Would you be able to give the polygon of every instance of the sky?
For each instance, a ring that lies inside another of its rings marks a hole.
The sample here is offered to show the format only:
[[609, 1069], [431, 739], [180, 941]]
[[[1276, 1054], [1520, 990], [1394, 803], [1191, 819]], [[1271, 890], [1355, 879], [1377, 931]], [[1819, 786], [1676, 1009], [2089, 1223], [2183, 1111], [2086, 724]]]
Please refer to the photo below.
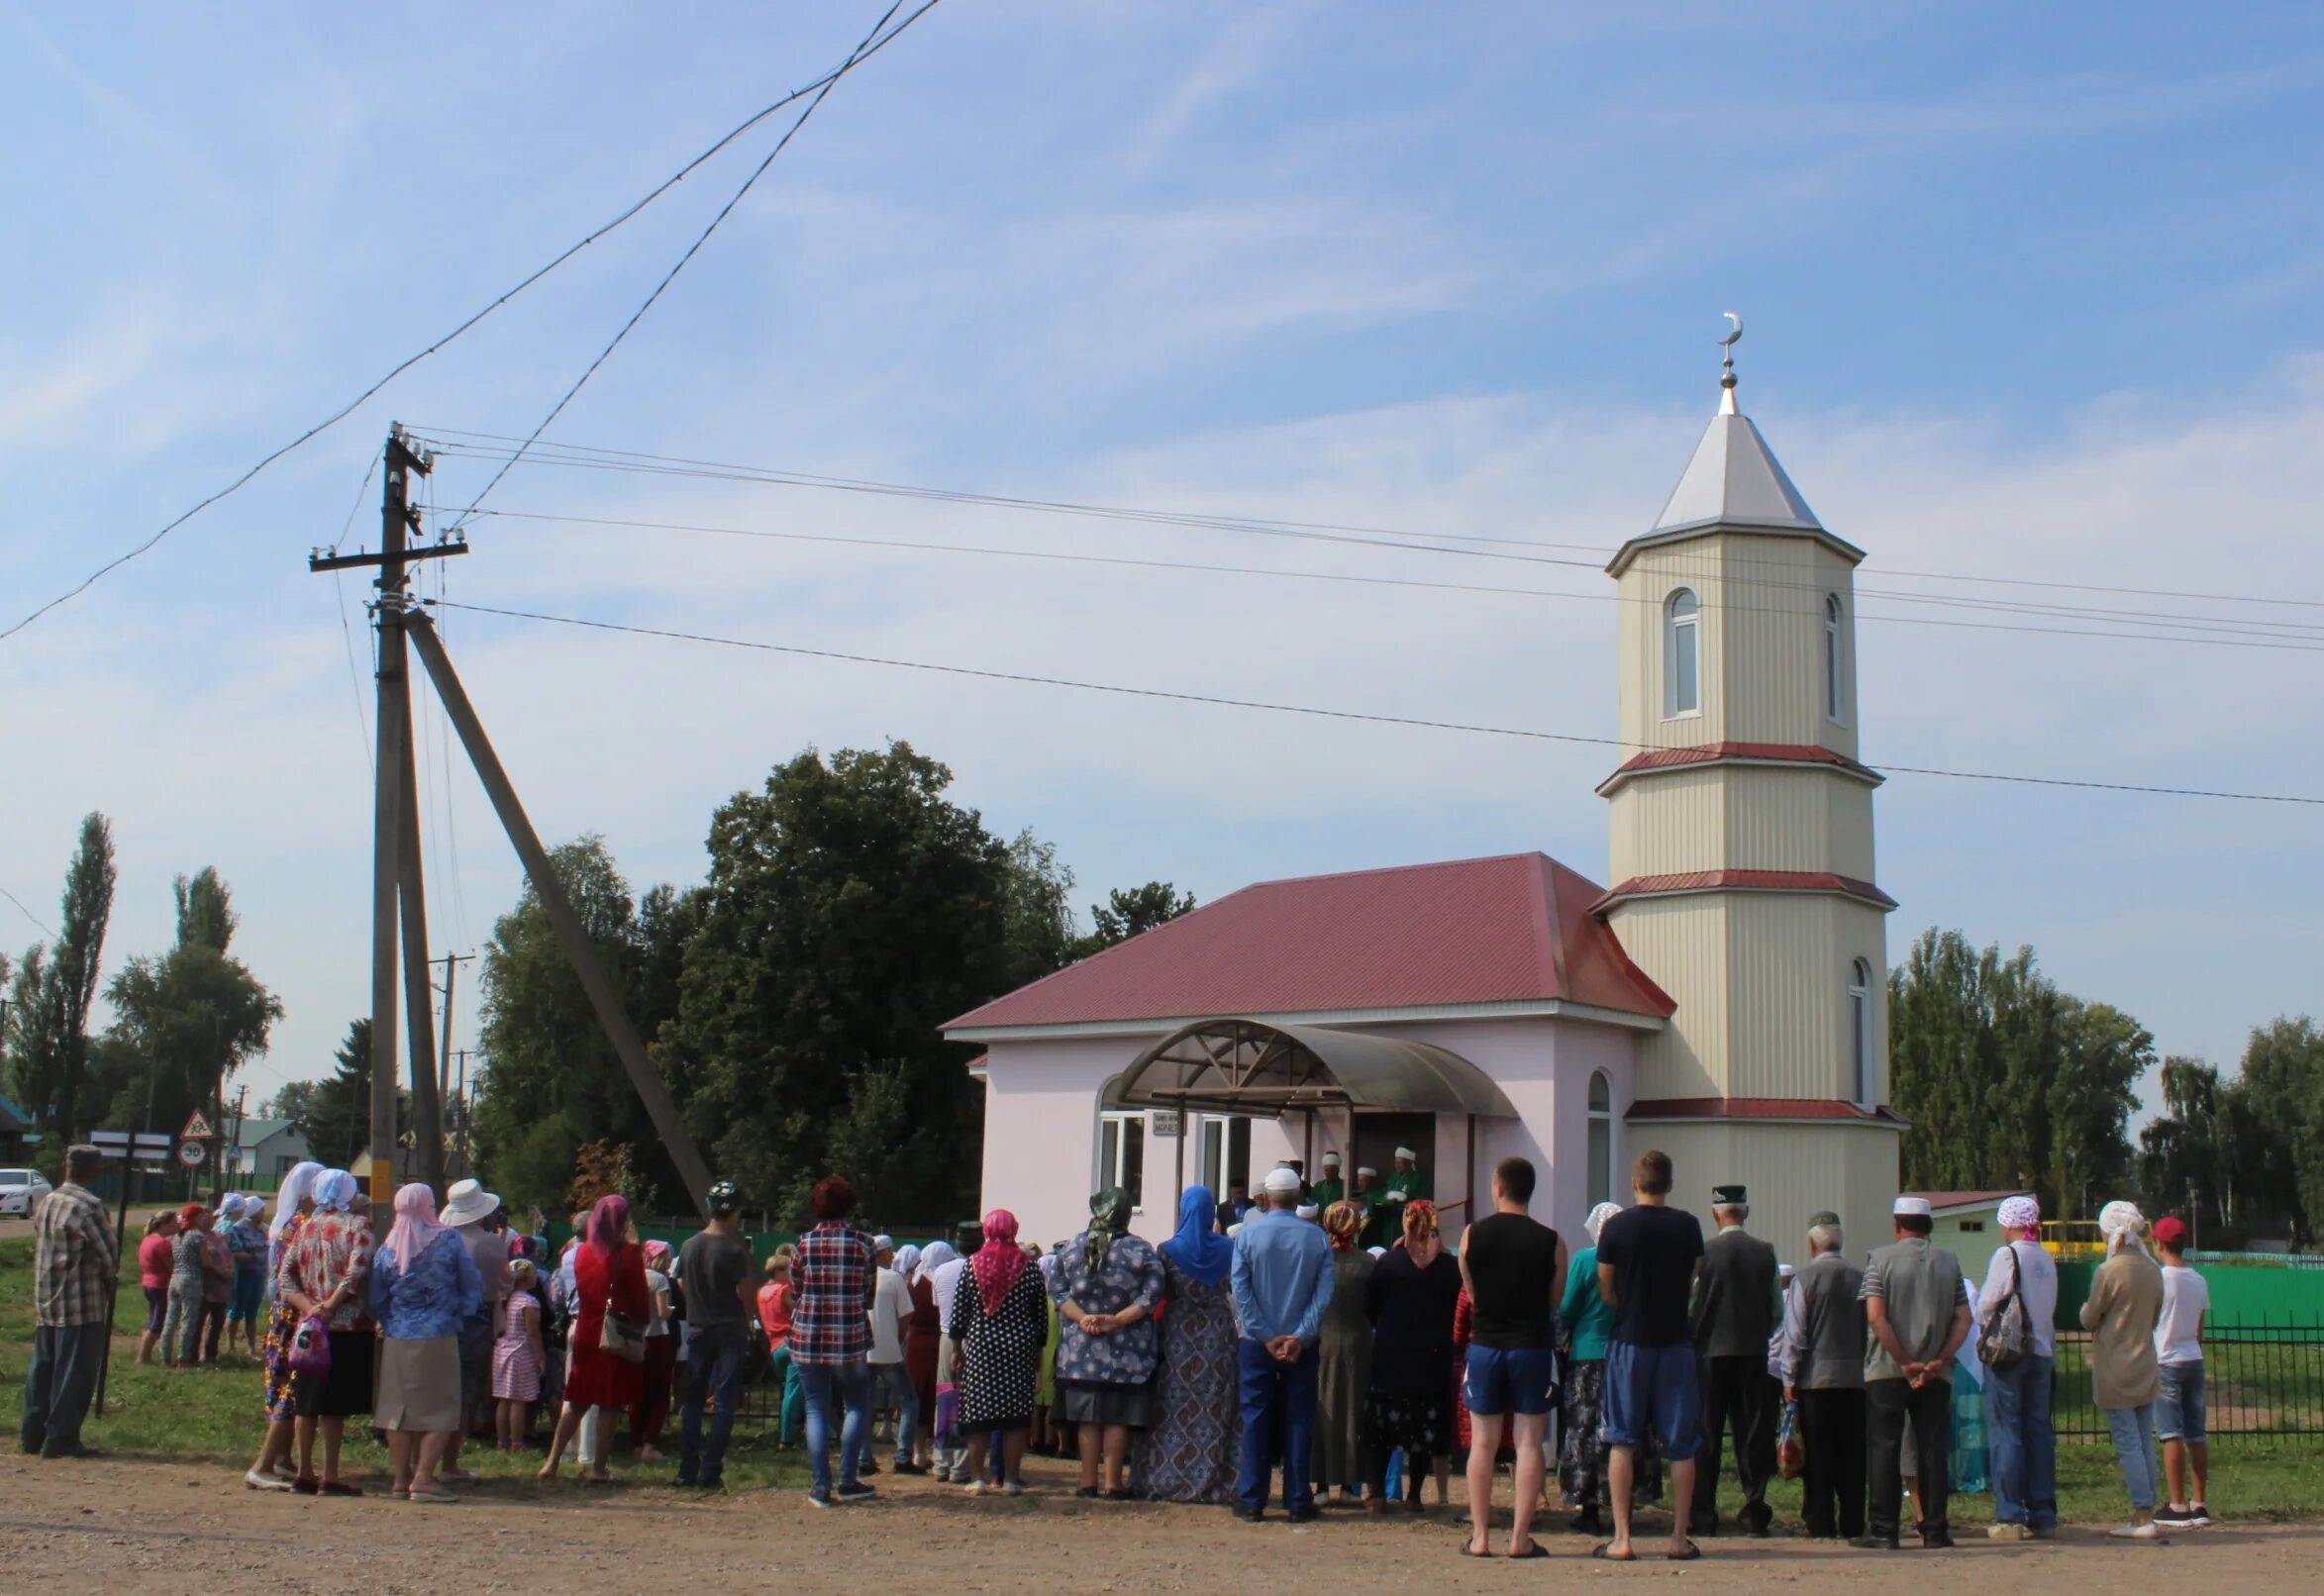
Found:
[[[836, 477], [1475, 540], [1462, 555], [786, 486], [522, 464], [424, 590], [459, 602], [930, 663], [1603, 738], [1615, 735], [1610, 549], [1650, 526], [1715, 405], [1720, 312], [1742, 314], [1741, 398], [1826, 526], [1868, 550], [1859, 641], [1863, 754], [1881, 763], [2324, 798], [2320, 644], [2324, 344], [2302, 307], [2324, 287], [2324, 16], [2308, 5], [2076, 8], [1948, 4], [1652, 7], [949, 0], [840, 85], [547, 434], [552, 441]], [[752, 112], [845, 58], [876, 7], [402, 6], [392, 18], [273, 4], [215, 14], [1, 4], [0, 627], [80, 581], [630, 204]], [[377, 539], [378, 447], [392, 421], [426, 435], [530, 433], [773, 145], [774, 119], [329, 431], [0, 648], [0, 947], [40, 939], [84, 811], [113, 817], [122, 872], [106, 967], [168, 943], [173, 875], [217, 865], [244, 916], [237, 948], [287, 1008], [252, 1090], [320, 1074], [368, 991], [369, 664], [361, 578], [310, 575], [310, 548]], [[602, 833], [633, 884], [699, 881], [712, 809], [797, 751], [906, 741], [945, 761], [992, 830], [1054, 841], [1088, 901], [1156, 877], [1211, 898], [1259, 878], [1537, 848], [1604, 878], [1606, 748], [1267, 714], [593, 632], [446, 609], [446, 640], [545, 837]], [[2233, 1061], [2251, 1026], [2314, 1009], [2324, 819], [2318, 808], [1895, 775], [1876, 800], [1891, 963], [1931, 925], [2037, 952], [2067, 989], [2131, 1010], [2167, 1050]], [[425, 824], [437, 945], [475, 950], [517, 893], [516, 861], [423, 694]], [[2215, 617], [2209, 643], [2091, 636], [2124, 623], [1874, 601], [1872, 589]], [[1249, 575], [849, 545], [850, 538], [1247, 567]], [[483, 489], [490, 463], [448, 454], [425, 485], [433, 532]], [[513, 512], [783, 532], [776, 540], [527, 519]], [[474, 1040], [474, 965], [462, 966], [455, 1047]], [[1314, 572], [1525, 591], [1323, 581]]]

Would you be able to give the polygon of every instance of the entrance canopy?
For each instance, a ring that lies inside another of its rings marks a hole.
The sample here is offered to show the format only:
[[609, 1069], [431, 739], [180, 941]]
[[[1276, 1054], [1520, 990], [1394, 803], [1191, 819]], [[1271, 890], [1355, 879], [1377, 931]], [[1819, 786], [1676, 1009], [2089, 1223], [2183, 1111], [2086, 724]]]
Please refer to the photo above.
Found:
[[1276, 1025], [1249, 1018], [1225, 1018], [1191, 1024], [1153, 1046], [1107, 1087], [1101, 1106], [1108, 1109], [1158, 1108], [1279, 1117], [1290, 1112], [1334, 1108], [1516, 1118], [1516, 1112], [1492, 1079], [1466, 1058], [1434, 1045], [1344, 1029]]

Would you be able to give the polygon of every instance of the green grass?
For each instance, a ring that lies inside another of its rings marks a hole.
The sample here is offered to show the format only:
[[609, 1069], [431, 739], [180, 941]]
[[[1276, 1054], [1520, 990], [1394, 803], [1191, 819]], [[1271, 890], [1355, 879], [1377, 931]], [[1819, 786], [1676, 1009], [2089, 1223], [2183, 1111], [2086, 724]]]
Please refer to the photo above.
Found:
[[[92, 1418], [85, 1434], [90, 1443], [127, 1458], [209, 1463], [237, 1470], [247, 1467], [261, 1440], [259, 1374], [253, 1359], [230, 1355], [218, 1368], [176, 1372], [135, 1364], [136, 1335], [146, 1311], [133, 1269], [117, 1308], [117, 1322], [134, 1332], [115, 1338], [106, 1414]], [[2216, 1518], [2259, 1522], [2324, 1517], [2324, 1437], [2252, 1437], [2215, 1440], [2209, 1504]], [[21, 1409], [22, 1379], [32, 1337], [30, 1241], [0, 1241], [0, 1410], [12, 1433]], [[2060, 1447], [2061, 1514], [2070, 1523], [2103, 1524], [2121, 1520], [2128, 1506], [2108, 1444], [2066, 1442]], [[804, 1488], [806, 1468], [800, 1454], [775, 1450], [770, 1428], [765, 1438], [738, 1429], [726, 1469], [729, 1489]], [[491, 1479], [530, 1482], [541, 1452], [511, 1454], [470, 1445], [461, 1461]], [[351, 1427], [345, 1465], [351, 1477], [385, 1474], [384, 1448]], [[617, 1444], [614, 1465], [634, 1484], [667, 1483], [675, 1465], [628, 1459], [625, 1440]], [[1977, 1531], [1990, 1521], [1991, 1497], [1956, 1497], [1955, 1523]], [[1768, 1494], [1782, 1524], [1798, 1524], [1799, 1484], [1777, 1480]], [[1730, 1476], [1721, 1498], [1730, 1514], [1741, 1503]], [[675, 1450], [675, 1418], [664, 1441]]]
[[[240, 1471], [255, 1456], [264, 1430], [258, 1363], [248, 1355], [224, 1354], [218, 1367], [174, 1372], [136, 1364], [137, 1332], [143, 1328], [146, 1305], [133, 1268], [117, 1302], [116, 1323], [131, 1332], [114, 1338], [105, 1414], [91, 1417], [83, 1434], [88, 1443], [124, 1458], [210, 1463]], [[21, 1417], [23, 1380], [32, 1339], [31, 1241], [0, 1241], [0, 1411], [12, 1436]], [[799, 1453], [775, 1450], [770, 1428], [764, 1440], [738, 1427], [728, 1457], [725, 1476], [730, 1489], [804, 1488], [807, 1469]], [[540, 1450], [507, 1454], [488, 1444], [468, 1444], [460, 1462], [491, 1479], [530, 1482], [544, 1455]], [[342, 1465], [351, 1478], [385, 1474], [389, 1463], [384, 1448], [351, 1424]], [[674, 1478], [674, 1460], [641, 1462], [629, 1457], [625, 1435], [616, 1445], [612, 1466], [634, 1484], [667, 1484]], [[666, 1428], [665, 1448], [674, 1459], [678, 1427], [674, 1415]], [[578, 1471], [567, 1453], [566, 1486]]]

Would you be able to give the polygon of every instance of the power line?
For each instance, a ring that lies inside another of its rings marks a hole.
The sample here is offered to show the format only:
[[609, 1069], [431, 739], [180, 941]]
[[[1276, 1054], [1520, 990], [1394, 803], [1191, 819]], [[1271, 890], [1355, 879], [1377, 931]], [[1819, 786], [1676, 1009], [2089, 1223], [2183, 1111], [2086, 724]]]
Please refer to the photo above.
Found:
[[842, 78], [933, 8], [940, 0], [926, 0], [884, 39], [880, 34], [899, 9], [903, 0], [894, 0], [843, 64], [818, 88], [764, 157], [694, 240], [611, 339], [483, 486], [448, 531], [457, 532], [510, 469], [518, 463], [673, 282], [775, 160]]
[[903, 32], [902, 27], [833, 70], [793, 90], [756, 112], [617, 215], [570, 246], [426, 347], [398, 362], [346, 403], [285, 444], [268, 452], [234, 479], [169, 521], [148, 539], [104, 563], [72, 587], [46, 602], [0, 632], [0, 642], [9, 639], [54, 609], [80, 595], [116, 569], [150, 551], [185, 523], [239, 490], [275, 462], [353, 414], [397, 377], [445, 348], [589, 247], [627, 223], [751, 129], [787, 106], [829, 88], [842, 75]]
[[[751, 650], [1141, 698], [1339, 720], [1566, 744], [1603, 747], [1630, 751], [1655, 751], [1687, 745], [1646, 745], [1610, 738], [1247, 699], [872, 655], [607, 622], [485, 605], [446, 603], [452, 609], [604, 632], [742, 648]], [[1901, 764], [1881, 764], [1885, 771], [1954, 779], [2114, 792], [2324, 807], [2324, 797], [2252, 793], [2147, 784], [1975, 771]]]
[[4, 897], [17, 908], [19, 912], [48, 938], [54, 942], [55, 934], [27, 907], [15, 894], [0, 886], [0, 897]]
[[[833, 534], [495, 509], [476, 512], [478, 516], [587, 526], [713, 535], [749, 539], [1029, 559], [1067, 563], [1265, 577], [1502, 596], [1635, 604], [1659, 607], [1662, 601], [1603, 591], [1572, 591], [1279, 567], [1266, 567]], [[1897, 624], [2146, 642], [2181, 643], [2289, 651], [2324, 651], [2324, 635], [2309, 643], [2260, 634], [2262, 641], [2241, 641], [2242, 634], [2220, 637], [2147, 631], [2112, 631], [1972, 621], [1860, 610], [1858, 619]], [[1797, 615], [1796, 610], [1723, 600], [1710, 607], [1735, 612]]]

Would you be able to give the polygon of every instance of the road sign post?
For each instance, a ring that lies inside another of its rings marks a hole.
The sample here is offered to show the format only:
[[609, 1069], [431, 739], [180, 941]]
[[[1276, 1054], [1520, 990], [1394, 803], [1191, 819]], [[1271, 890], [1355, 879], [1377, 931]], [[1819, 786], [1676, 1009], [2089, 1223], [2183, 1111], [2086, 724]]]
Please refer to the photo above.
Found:
[[[122, 1160], [122, 1188], [118, 1206], [116, 1246], [117, 1262], [126, 1256], [126, 1221], [138, 1162], [142, 1159], [162, 1160], [168, 1157], [172, 1139], [161, 1133], [98, 1131], [91, 1134], [91, 1143], [108, 1158], [117, 1157]], [[107, 1297], [106, 1324], [94, 1409], [100, 1417], [104, 1414], [118, 1289]]]

